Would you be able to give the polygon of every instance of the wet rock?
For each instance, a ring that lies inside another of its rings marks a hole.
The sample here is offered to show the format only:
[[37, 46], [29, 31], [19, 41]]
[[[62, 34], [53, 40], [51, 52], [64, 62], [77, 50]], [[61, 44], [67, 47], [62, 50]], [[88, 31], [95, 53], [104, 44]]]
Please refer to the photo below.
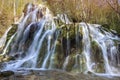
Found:
[[0, 55], [0, 62], [3, 62], [4, 56], [2, 55]]
[[14, 73], [13, 71], [3, 71], [5, 72], [0, 72], [0, 77], [8, 77], [15, 74]]
[[9, 56], [5, 55], [7, 56], [4, 55], [0, 55], [0, 62], [7, 62], [11, 60], [12, 60], [16, 59], [12, 56]]
[[[31, 74], [26, 75], [18, 74], [14, 74], [14, 73], [10, 71], [9, 73], [10, 74], [5, 77], [7, 78], [1, 78], [1, 80], [120, 80], [120, 77], [112, 77], [110, 78], [106, 77], [102, 77], [94, 75], [89, 74], [77, 73], [68, 73], [64, 71], [56, 70], [35, 70], [37, 71], [33, 70], [31, 73]], [[11, 77], [11, 73], [15, 75], [13, 75]], [[5, 74], [8, 72], [4, 72]]]
[[0, 55], [2, 53], [3, 47], [0, 47]]
[[18, 25], [19, 24], [13, 24], [11, 25], [12, 27], [9, 31], [7, 35], [7, 36], [6, 45], [7, 43], [13, 34], [17, 31]]
[[109, 29], [110, 29], [110, 26], [107, 24], [103, 24], [102, 27]]
[[15, 58], [11, 56], [7, 56], [2, 60], [5, 62], [12, 60], [16, 59]]
[[29, 13], [33, 11], [35, 9], [35, 5], [31, 3], [27, 3], [24, 7], [23, 14], [24, 12], [24, 16], [25, 16]]

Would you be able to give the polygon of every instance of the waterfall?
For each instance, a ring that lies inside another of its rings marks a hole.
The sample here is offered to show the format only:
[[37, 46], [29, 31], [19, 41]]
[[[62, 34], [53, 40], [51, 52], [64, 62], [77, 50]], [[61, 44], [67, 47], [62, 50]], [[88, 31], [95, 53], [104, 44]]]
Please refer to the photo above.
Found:
[[[74, 24], [69, 20], [65, 14], [61, 15], [57, 15], [58, 22], [57, 23], [47, 7], [41, 5], [37, 6], [36, 7], [31, 4], [30, 3], [27, 7], [27, 11], [24, 16], [24, 18], [23, 16], [20, 23], [19, 21], [18, 29], [11, 37], [4, 48], [2, 54], [3, 55], [11, 56], [15, 58], [14, 60], [11, 60], [7, 62], [4, 62], [0, 65], [2, 65], [1, 70], [6, 71], [4, 70], [9, 70], [16, 71], [20, 69], [43, 69], [41, 70], [50, 69], [58, 69], [67, 71], [72, 72], [83, 72], [88, 73], [86, 72], [91, 72], [98, 75], [115, 75], [120, 76], [120, 58], [120, 53], [119, 48], [120, 38], [109, 30], [105, 30], [101, 25], [95, 24], [91, 24], [83, 22]], [[10, 29], [10, 27], [7, 32], [5, 34], [5, 38], [7, 35], [7, 33]], [[62, 25], [60, 24], [59, 23], [59, 19], [62, 23]], [[0, 43], [2, 45], [3, 45], [1, 41]], [[30, 9], [32, 8], [33, 10]]]
[[87, 69], [88, 71], [92, 71], [91, 66], [90, 68], [91, 62], [90, 55], [91, 57], [90, 50], [90, 45], [91, 47], [89, 34], [88, 28], [89, 26], [85, 23], [81, 23], [80, 26], [82, 27], [83, 31], [83, 36], [84, 34], [83, 39], [83, 46], [84, 44], [83, 49], [83, 54], [84, 54], [86, 58], [86, 59], [87, 64], [86, 62]]
[[119, 54], [117, 50], [117, 46], [116, 48], [115, 43], [113, 40], [117, 40], [120, 41], [120, 39], [115, 35], [113, 35], [113, 34], [102, 29], [100, 29], [104, 32], [102, 33], [99, 28], [101, 26], [96, 25], [90, 26], [92, 25], [89, 26], [90, 30], [90, 34], [92, 38], [92, 40], [96, 42], [101, 49], [102, 51], [104, 61], [105, 73], [109, 74], [114, 75], [114, 72], [118, 74], [119, 74], [120, 70], [119, 72], [119, 68], [115, 67], [118, 66], [119, 62], [118, 64], [118, 60], [116, 60], [117, 53], [118, 54]]

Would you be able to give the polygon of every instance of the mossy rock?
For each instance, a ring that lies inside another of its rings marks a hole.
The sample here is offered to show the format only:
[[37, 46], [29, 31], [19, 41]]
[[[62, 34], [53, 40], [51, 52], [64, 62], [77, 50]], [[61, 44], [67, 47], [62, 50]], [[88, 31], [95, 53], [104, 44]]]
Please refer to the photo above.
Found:
[[0, 55], [0, 62], [3, 62], [3, 59], [6, 57], [4, 55]]
[[107, 29], [110, 29], [110, 26], [107, 24], [102, 24], [102, 28], [103, 27]]
[[101, 46], [98, 46], [97, 42], [93, 41], [91, 43], [91, 58], [94, 63], [95, 61], [95, 65], [94, 68], [96, 72], [105, 72], [104, 67], [104, 60], [102, 56], [103, 56], [102, 51], [100, 47]]
[[3, 60], [3, 62], [7, 62], [11, 60], [15, 60], [15, 58], [11, 56], [6, 56]]
[[8, 41], [11, 37], [17, 30], [18, 28], [18, 24], [12, 24], [12, 27], [9, 31], [7, 35], [7, 37], [6, 44]]
[[15, 58], [11, 56], [4, 55], [0, 55], [0, 62], [7, 62], [11, 60], [15, 60]]
[[64, 25], [66, 26], [62, 27], [62, 31], [61, 32], [63, 33], [61, 33], [63, 37], [68, 38], [70, 38], [75, 37], [76, 33], [75, 35], [75, 25], [73, 24], [66, 24]]

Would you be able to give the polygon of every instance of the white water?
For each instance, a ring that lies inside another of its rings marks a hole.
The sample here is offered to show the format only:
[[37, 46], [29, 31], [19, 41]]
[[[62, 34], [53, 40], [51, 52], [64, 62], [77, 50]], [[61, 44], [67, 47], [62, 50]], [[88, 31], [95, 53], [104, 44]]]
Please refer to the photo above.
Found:
[[54, 43], [52, 47], [51, 48], [51, 55], [50, 60], [50, 64], [48, 68], [49, 69], [54, 69], [55, 67], [54, 62], [55, 64], [55, 51], [57, 43], [57, 40], [59, 36], [60, 32], [61, 31], [57, 31], [57, 33], [55, 33], [56, 37], [54, 41]]
[[82, 59], [81, 55], [77, 54], [75, 55], [75, 59], [74, 70], [75, 68], [76, 72], [80, 73], [78, 72], [82, 72], [82, 64], [81, 63]]
[[23, 36], [22, 38], [19, 45], [18, 51], [20, 51], [21, 47], [25, 44], [25, 42], [29, 36], [31, 25], [36, 24], [34, 22], [29, 25], [28, 26], [24, 32], [23, 34], [24, 38]]
[[[56, 44], [55, 43], [54, 41], [54, 46], [53, 50], [51, 50], [51, 46], [52, 36], [55, 31], [56, 27], [53, 21], [52, 23], [52, 29], [51, 29], [49, 34], [48, 37], [47, 52], [47, 54], [45, 56], [44, 60], [42, 61], [44, 61], [41, 68], [45, 69], [47, 64], [48, 60], [53, 53], [55, 49], [54, 49]], [[55, 39], [55, 41], [56, 41], [56, 40]]]
[[70, 56], [67, 56], [64, 63], [63, 64], [63, 70], [66, 70], [67, 68], [67, 64], [68, 66]]
[[[35, 12], [34, 10], [32, 14], [28, 14], [23, 20], [23, 23], [22, 21], [18, 27], [19, 27], [19, 28], [17, 32], [17, 36], [16, 41], [18, 41], [14, 44], [18, 44], [19, 47], [17, 51], [19, 51], [16, 53], [20, 53], [20, 51], [24, 52], [24, 54], [26, 54], [22, 59], [22, 57], [20, 58], [19, 56], [18, 60], [6, 63], [7, 64], [5, 68], [3, 69], [6, 70], [13, 69], [13, 70], [21, 67], [25, 68], [24, 67], [28, 68], [26, 67], [31, 68], [36, 68], [37, 66], [37, 62], [39, 54], [40, 55], [39, 53], [41, 49], [41, 47], [43, 43], [43, 42], [46, 38], [47, 36], [48, 38], [48, 45], [46, 57], [45, 56], [44, 61], [41, 68], [45, 68], [45, 67], [47, 64], [48, 59], [51, 53], [51, 52], [55, 52], [52, 50], [50, 51], [51, 42], [51, 38], [53, 34], [56, 29], [55, 27], [56, 27], [53, 21], [51, 20], [50, 22], [50, 17], [52, 17], [47, 15], [49, 15], [48, 12], [49, 12], [48, 10], [45, 16], [43, 20], [42, 18], [39, 23], [38, 21], [38, 24], [37, 24], [39, 28], [40, 29], [36, 31], [35, 34], [35, 35], [31, 44], [29, 47], [27, 52], [22, 49], [22, 47], [25, 43], [25, 42], [29, 35], [30, 29], [35, 22], [34, 23], [35, 19], [35, 18], [36, 17], [32, 18], [32, 23], [28, 25], [29, 26], [25, 29], [26, 22], [29, 17], [32, 17], [29, 15], [33, 15], [35, 16], [35, 13], [33, 13], [38, 11], [36, 10]], [[52, 27], [47, 29], [44, 33], [43, 35], [43, 29], [45, 29], [45, 25], [47, 28], [47, 24], [51, 25]], [[13, 44], [13, 48], [12, 53], [14, 50], [14, 46]], [[20, 42], [20, 43], [18, 42], [19, 40]], [[26, 65], [23, 64], [27, 63], [26, 64]], [[49, 17], [49, 21], [48, 19]], [[25, 30], [24, 32], [24, 28]]]
[[47, 46], [48, 44], [47, 50], [47, 54], [44, 56], [46, 56], [43, 61], [44, 61], [42, 65], [42, 68], [46, 68], [46, 65], [51, 53], [50, 47], [51, 45], [51, 32], [48, 37], [48, 41]]
[[89, 26], [85, 23], [80, 23], [80, 27], [82, 27], [83, 33], [83, 40], [82, 41], [84, 46], [83, 47], [83, 54], [85, 55], [86, 59], [86, 61], [87, 71], [91, 71], [92, 72], [91, 66], [90, 66], [92, 62], [91, 63], [91, 59], [90, 56], [91, 58], [90, 49], [91, 44], [90, 43], [89, 30], [88, 31]]
[[[112, 75], [116, 75], [114, 74], [119, 75], [120, 74], [120, 70], [116, 68], [115, 67], [113, 64], [110, 63], [112, 63], [116, 64], [115, 59], [115, 55], [118, 54], [117, 51], [117, 47], [115, 45], [114, 41], [111, 39], [119, 40], [120, 42], [120, 40], [117, 36], [113, 35], [109, 32], [109, 33], [104, 30], [103, 29], [104, 33], [101, 33], [98, 27], [100, 26], [97, 25], [93, 26], [89, 25], [90, 30], [90, 34], [92, 38], [92, 40], [96, 41], [98, 45], [99, 46], [100, 46], [102, 51], [104, 62], [105, 70], [106, 74]], [[109, 55], [111, 59], [108, 58]]]

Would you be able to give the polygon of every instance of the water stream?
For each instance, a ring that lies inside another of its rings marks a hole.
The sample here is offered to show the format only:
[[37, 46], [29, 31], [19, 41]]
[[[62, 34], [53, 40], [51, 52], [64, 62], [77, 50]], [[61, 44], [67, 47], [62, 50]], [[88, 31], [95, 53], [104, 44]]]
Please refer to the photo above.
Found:
[[0, 39], [0, 49], [2, 46], [3, 48], [6, 42], [7, 34], [12, 27], [11, 25], [8, 29], [7, 31], [6, 29], [6, 31], [2, 37]]

